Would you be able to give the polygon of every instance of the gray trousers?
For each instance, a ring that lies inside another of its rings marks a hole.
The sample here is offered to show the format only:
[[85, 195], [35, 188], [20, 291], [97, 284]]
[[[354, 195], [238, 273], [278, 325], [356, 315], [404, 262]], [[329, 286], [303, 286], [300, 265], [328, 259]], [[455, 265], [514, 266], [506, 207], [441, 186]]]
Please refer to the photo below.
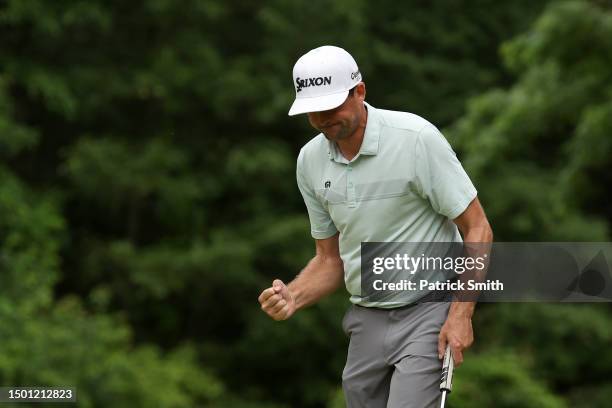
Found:
[[439, 403], [440, 395], [439, 386], [441, 374], [442, 362], [438, 359], [437, 346], [439, 332], [448, 314], [450, 302], [428, 302], [404, 308], [387, 310], [368, 308], [354, 305], [349, 308], [343, 320], [343, 329], [350, 339], [346, 365], [343, 372], [343, 387], [347, 408], [423, 408], [436, 407]]

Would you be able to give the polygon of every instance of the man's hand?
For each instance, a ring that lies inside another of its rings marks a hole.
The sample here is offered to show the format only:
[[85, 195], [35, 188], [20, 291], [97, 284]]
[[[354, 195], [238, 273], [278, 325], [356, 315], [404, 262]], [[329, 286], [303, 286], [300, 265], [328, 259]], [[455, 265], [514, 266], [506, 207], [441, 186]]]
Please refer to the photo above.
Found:
[[278, 321], [287, 319], [293, 315], [296, 309], [295, 301], [288, 287], [280, 280], [276, 278], [270, 288], [265, 289], [261, 294], [258, 299], [261, 305], [261, 309], [273, 319]]
[[472, 345], [474, 339], [471, 318], [466, 316], [460, 316], [449, 314], [449, 315], [440, 332], [438, 344], [438, 355], [441, 360], [444, 356], [447, 343], [450, 344], [451, 349], [455, 366], [458, 367], [463, 361], [463, 351]]

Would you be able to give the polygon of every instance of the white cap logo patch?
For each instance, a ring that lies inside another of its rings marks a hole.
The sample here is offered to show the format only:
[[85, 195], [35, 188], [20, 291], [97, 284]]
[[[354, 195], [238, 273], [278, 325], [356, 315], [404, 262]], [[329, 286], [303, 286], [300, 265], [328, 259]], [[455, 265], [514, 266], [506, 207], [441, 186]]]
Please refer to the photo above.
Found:
[[298, 78], [295, 79], [296, 87], [296, 92], [300, 92], [303, 88], [307, 87], [312, 86], [331, 85], [331, 76], [326, 77], [321, 77], [304, 79]]

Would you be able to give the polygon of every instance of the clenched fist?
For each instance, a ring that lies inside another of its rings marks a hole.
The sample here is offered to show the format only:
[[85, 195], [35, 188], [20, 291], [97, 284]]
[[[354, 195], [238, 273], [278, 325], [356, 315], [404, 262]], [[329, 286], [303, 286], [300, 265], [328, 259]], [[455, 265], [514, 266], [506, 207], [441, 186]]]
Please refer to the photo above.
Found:
[[287, 319], [293, 315], [295, 311], [295, 301], [288, 287], [280, 280], [277, 279], [273, 281], [272, 287], [265, 289], [261, 294], [258, 299], [261, 305], [261, 309], [273, 319], [278, 321]]

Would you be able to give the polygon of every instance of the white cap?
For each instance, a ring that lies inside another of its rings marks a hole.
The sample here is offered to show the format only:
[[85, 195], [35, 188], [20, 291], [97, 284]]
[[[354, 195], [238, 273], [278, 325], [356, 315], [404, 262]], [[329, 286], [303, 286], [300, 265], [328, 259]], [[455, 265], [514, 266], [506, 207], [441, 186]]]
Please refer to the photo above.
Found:
[[362, 77], [356, 62], [348, 52], [341, 48], [333, 46], [323, 46], [312, 50], [300, 57], [293, 68], [293, 78], [296, 91], [296, 98], [288, 113], [291, 116], [303, 113], [328, 110], [340, 106], [348, 96], [348, 91], [360, 82]]

